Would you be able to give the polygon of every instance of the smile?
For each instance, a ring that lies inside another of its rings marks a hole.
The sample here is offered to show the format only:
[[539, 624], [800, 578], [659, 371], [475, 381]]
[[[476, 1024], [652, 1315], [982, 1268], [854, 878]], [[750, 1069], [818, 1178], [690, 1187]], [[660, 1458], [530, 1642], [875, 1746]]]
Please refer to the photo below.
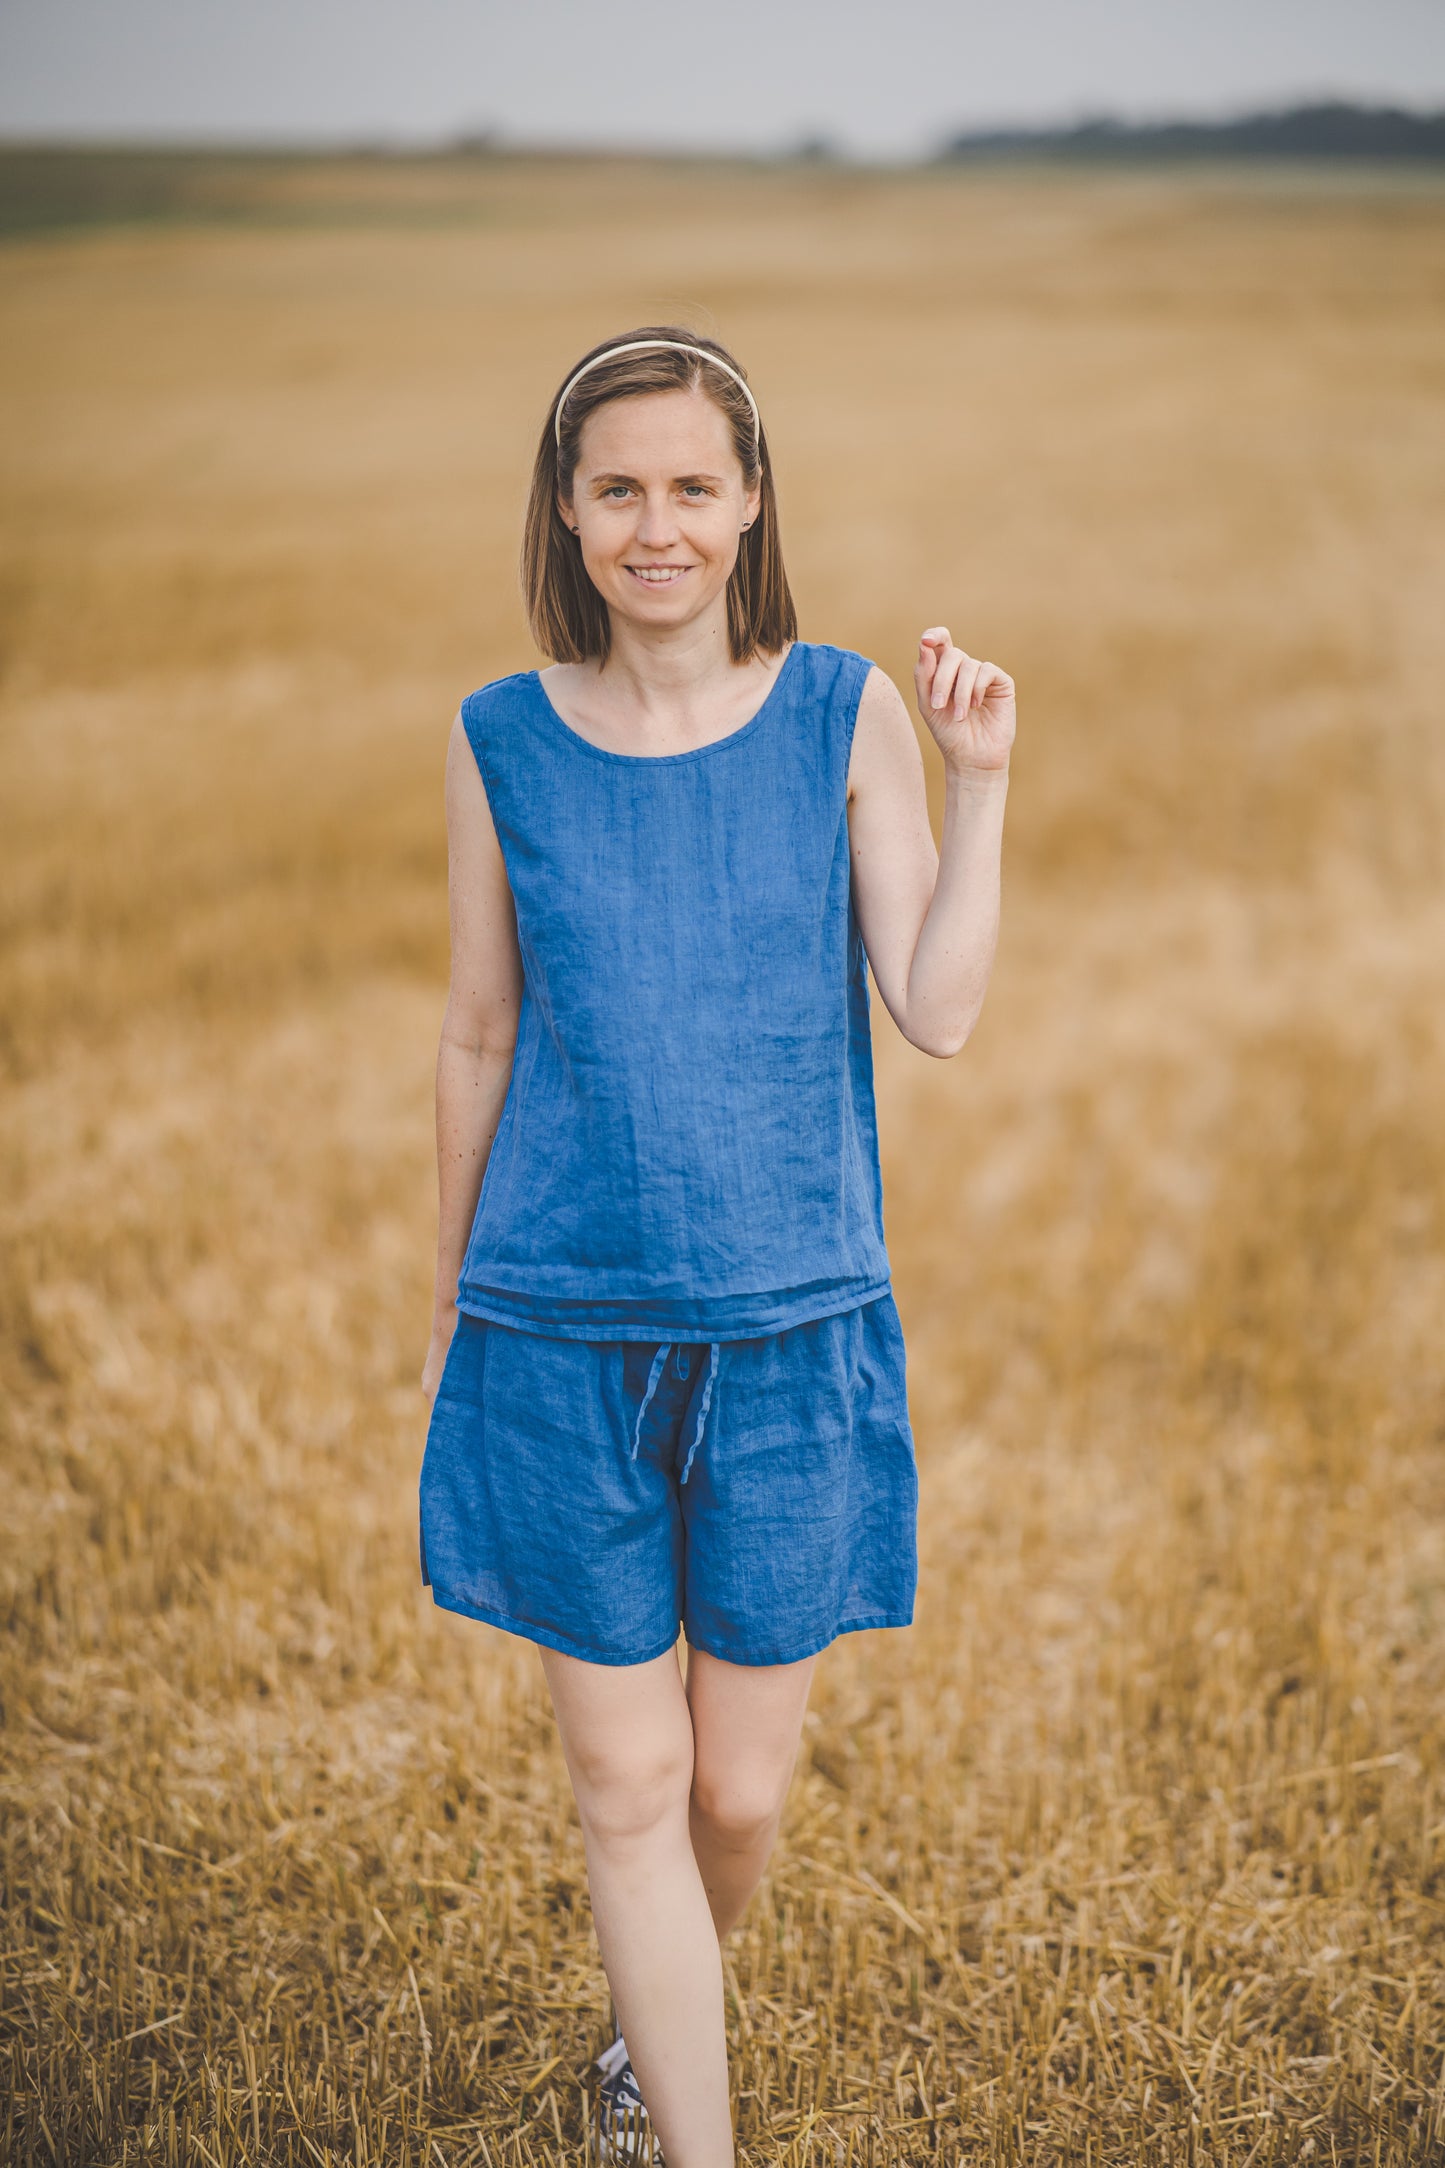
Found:
[[644, 583], [656, 586], [673, 584], [689, 571], [692, 567], [673, 566], [640, 567], [628, 566], [624, 568], [630, 576]]

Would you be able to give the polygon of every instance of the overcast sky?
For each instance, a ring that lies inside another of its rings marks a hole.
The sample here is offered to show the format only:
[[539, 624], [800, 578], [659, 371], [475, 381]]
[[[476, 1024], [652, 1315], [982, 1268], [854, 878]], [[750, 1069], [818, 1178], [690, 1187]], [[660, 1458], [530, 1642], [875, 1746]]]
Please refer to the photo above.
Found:
[[1445, 105], [1445, 0], [950, 0], [643, 0], [621, 8], [601, 0], [131, 0], [0, 0], [0, 135], [18, 137], [425, 141], [487, 128], [514, 142], [771, 150], [817, 134], [860, 156], [911, 155], [962, 127], [1065, 118], [1100, 109], [1138, 115], [1220, 111], [1319, 94]]

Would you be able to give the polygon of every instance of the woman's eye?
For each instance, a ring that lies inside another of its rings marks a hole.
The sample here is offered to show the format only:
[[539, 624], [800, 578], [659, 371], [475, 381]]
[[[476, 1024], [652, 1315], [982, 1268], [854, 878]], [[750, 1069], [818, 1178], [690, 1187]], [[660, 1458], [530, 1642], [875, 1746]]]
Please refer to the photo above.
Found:
[[608, 497], [624, 496], [630, 493], [627, 486], [619, 484], [610, 486], [603, 494]]
[[704, 485], [684, 485], [684, 493], [693, 497], [700, 497], [708, 494]]

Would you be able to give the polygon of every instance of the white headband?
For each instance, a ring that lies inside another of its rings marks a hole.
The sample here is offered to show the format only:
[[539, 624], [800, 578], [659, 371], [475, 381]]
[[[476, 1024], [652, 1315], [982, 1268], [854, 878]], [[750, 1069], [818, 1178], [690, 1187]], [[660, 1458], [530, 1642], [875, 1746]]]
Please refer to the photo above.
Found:
[[720, 369], [738, 384], [747, 400], [753, 415], [755, 448], [760, 447], [761, 426], [759, 412], [752, 392], [744, 379], [732, 366], [710, 351], [694, 345], [667, 339], [649, 339], [625, 343], [603, 351], [585, 362], [568, 381], [558, 399], [555, 414], [555, 439], [560, 448], [563, 410], [572, 391], [580, 379], [595, 366], [615, 356], [645, 349], [664, 348], [696, 355]]

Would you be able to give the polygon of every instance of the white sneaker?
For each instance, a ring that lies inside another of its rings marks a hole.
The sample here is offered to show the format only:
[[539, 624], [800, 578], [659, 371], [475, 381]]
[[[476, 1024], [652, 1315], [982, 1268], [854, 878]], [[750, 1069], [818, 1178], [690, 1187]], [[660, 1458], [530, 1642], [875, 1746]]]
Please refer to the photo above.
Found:
[[601, 2074], [598, 2102], [599, 2157], [602, 2163], [621, 2163], [626, 2168], [635, 2168], [635, 2164], [651, 2164], [651, 2168], [662, 2168], [663, 2156], [636, 2081], [621, 2033], [593, 2064]]

